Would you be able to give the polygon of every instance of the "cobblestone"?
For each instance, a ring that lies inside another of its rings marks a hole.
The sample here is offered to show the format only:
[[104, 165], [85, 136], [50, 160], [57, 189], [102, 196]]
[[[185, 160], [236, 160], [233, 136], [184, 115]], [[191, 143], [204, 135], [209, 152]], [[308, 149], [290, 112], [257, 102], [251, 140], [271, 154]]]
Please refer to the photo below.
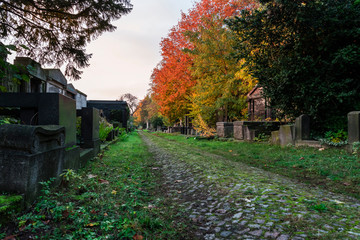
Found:
[[[360, 239], [359, 217], [360, 209], [360, 202], [348, 197], [317, 189], [259, 169], [228, 160], [220, 156], [191, 149], [183, 150], [185, 146], [179, 145], [170, 147], [166, 144], [176, 144], [163, 139], [161, 144], [147, 134], [142, 134], [143, 139], [159, 164], [164, 177], [164, 186], [169, 189], [168, 196], [174, 200], [174, 206], [183, 206], [188, 213], [189, 220], [193, 223], [198, 230], [198, 235], [202, 239], [212, 240], [235, 239], [265, 239], [288, 240], [314, 239], [318, 238], [327, 239]], [[329, 209], [336, 209], [336, 211], [313, 210], [324, 205]]]

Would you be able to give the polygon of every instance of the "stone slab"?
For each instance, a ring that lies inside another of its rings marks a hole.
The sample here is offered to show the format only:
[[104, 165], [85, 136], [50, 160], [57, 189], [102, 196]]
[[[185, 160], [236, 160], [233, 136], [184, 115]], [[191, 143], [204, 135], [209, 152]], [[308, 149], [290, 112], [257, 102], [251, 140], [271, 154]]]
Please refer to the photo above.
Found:
[[281, 125], [279, 131], [279, 135], [280, 145], [282, 146], [286, 146], [289, 144], [293, 145], [295, 144], [294, 131], [294, 125]]
[[348, 116], [348, 143], [351, 144], [355, 142], [359, 142], [360, 140], [360, 111], [355, 111], [348, 113], [347, 118]]

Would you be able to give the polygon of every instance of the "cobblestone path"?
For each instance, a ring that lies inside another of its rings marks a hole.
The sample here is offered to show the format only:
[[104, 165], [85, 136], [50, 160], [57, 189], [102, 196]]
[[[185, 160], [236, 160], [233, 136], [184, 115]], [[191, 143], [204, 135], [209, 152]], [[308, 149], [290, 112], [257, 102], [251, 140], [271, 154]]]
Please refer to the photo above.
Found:
[[220, 156], [204, 152], [187, 145], [181, 145], [175, 142], [146, 133], [139, 133], [158, 162], [160, 168], [155, 168], [154, 171], [161, 171], [164, 176], [164, 188], [168, 189], [168, 195], [173, 201], [173, 206], [183, 210], [190, 223], [195, 226], [196, 234], [199, 239], [275, 239], [279, 240], [322, 239], [360, 239], [360, 202], [354, 199], [307, 186], [277, 175], [236, 162], [228, 160]]

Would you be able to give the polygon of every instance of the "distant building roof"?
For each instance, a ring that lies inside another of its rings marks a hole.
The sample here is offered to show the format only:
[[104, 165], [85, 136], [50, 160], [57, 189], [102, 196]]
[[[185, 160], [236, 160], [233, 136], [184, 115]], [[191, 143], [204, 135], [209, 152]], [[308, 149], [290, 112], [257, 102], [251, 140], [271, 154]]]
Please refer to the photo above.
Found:
[[263, 98], [262, 92], [263, 88], [258, 85], [256, 85], [247, 95], [247, 101], [251, 100], [249, 99], [254, 99]]
[[73, 94], [76, 95], [77, 93], [76, 89], [75, 88], [72, 84], [67, 84], [67, 91], [68, 91]]
[[127, 102], [125, 101], [119, 101], [103, 100], [88, 100], [87, 102], [90, 104], [108, 105], [126, 105], [127, 107]]
[[46, 75], [44, 70], [42, 69], [40, 64], [34, 60], [28, 57], [16, 57], [14, 61], [14, 65], [20, 65], [25, 67], [30, 66], [32, 67], [27, 69], [31, 76], [35, 77], [41, 80], [46, 81]]
[[60, 69], [44, 69], [45, 73], [46, 73], [47, 77], [59, 83], [64, 86], [68, 85], [67, 84], [67, 80], [63, 74]]
[[82, 95], [86, 97], [87, 97], [87, 94], [86, 94], [81, 91], [77, 89], [75, 89], [77, 93]]

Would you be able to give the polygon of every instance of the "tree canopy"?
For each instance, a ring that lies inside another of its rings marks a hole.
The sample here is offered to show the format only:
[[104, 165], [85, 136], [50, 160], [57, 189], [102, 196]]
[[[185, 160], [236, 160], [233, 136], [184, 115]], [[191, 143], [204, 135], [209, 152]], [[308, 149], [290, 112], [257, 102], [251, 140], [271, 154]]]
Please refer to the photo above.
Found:
[[225, 120], [241, 117], [245, 101], [246, 89], [241, 87], [242, 82], [240, 74], [236, 74], [240, 69], [237, 59], [230, 57], [232, 48], [230, 44], [232, 36], [228, 29], [224, 25], [224, 19], [235, 15], [245, 8], [254, 8], [257, 4], [252, 0], [203, 0], [194, 4], [187, 14], [183, 13], [181, 18], [177, 25], [171, 29], [167, 37], [160, 41], [162, 60], [154, 70], [152, 77], [152, 90], [154, 98], [159, 105], [161, 114], [173, 123], [187, 115], [203, 119], [208, 124], [215, 125], [216, 117], [222, 115]]
[[338, 129], [345, 126], [347, 113], [360, 108], [360, 31], [360, 6], [359, 1], [349, 0], [322, 0], [314, 1], [292, 0], [262, 0], [262, 7], [254, 11], [243, 11], [242, 14], [233, 19], [228, 20], [228, 25], [237, 35], [236, 54], [239, 58], [243, 57], [264, 90], [264, 94], [270, 99], [272, 108], [279, 109], [278, 113], [293, 118], [305, 113], [311, 115], [317, 127], [322, 126], [326, 129]]
[[85, 48], [88, 43], [96, 38], [103, 33], [109, 31], [113, 31], [117, 28], [110, 22], [117, 19], [133, 10], [129, 0], [69, 0], [65, 1], [51, 0], [0, 0], [0, 41], [6, 42], [17, 47], [17, 51], [30, 57], [42, 64], [48, 64], [58, 66], [66, 64], [65, 74], [75, 79], [79, 79], [82, 72], [78, 70], [88, 66], [91, 54], [86, 53]]

